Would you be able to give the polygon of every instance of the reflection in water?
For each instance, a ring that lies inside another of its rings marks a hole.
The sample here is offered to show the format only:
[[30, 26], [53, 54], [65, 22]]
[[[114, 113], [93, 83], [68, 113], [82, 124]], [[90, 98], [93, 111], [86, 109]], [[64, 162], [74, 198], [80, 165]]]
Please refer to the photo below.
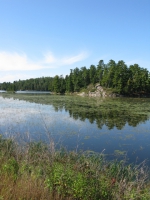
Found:
[[72, 106], [70, 106], [70, 104], [66, 102], [62, 105], [57, 104], [54, 102], [52, 102], [52, 104], [56, 112], [61, 111], [62, 111], [64, 108], [66, 112], [69, 112], [70, 117], [71, 117], [76, 120], [78, 120], [85, 121], [87, 118], [92, 125], [95, 121], [96, 123], [98, 128], [102, 129], [102, 128], [105, 124], [108, 128], [110, 130], [116, 127], [116, 128], [120, 130], [128, 123], [128, 125], [135, 127], [140, 123], [142, 123], [148, 120], [150, 118], [149, 117], [146, 113], [144, 114], [132, 112], [134, 111], [132, 109], [126, 110], [118, 110], [117, 108], [113, 109], [112, 108], [111, 106], [106, 108], [92, 108], [89, 106], [82, 105], [78, 107], [78, 104], [72, 104]]
[[[148, 116], [146, 115], [132, 115], [132, 113], [129, 114], [129, 112], [109, 111], [106, 112], [104, 111], [99, 112], [95, 111], [95, 113], [91, 113], [87, 111], [87, 113], [83, 113], [79, 111], [78, 113], [72, 109], [73, 110], [68, 110], [70, 115], [71, 118], [72, 116], [75, 120], [79, 119], [83, 121], [86, 119], [89, 119], [90, 123], [94, 123], [96, 121], [98, 128], [102, 129], [103, 125], [105, 125], [109, 128], [107, 129], [112, 129], [116, 127], [117, 129], [121, 130], [126, 124], [127, 123], [131, 126], [135, 127], [140, 123], [144, 122], [148, 120]], [[67, 109], [66, 110], [67, 112]]]
[[[48, 96], [40, 95], [14, 95], [13, 98], [15, 99], [26, 100], [26, 101], [38, 103], [52, 105], [54, 108], [56, 112], [64, 110], [69, 113], [70, 117], [71, 117], [76, 120], [86, 121], [84, 120], [88, 119], [91, 124], [95, 123], [96, 121], [97, 127], [101, 129], [105, 124], [110, 130], [116, 127], [116, 128], [120, 130], [128, 123], [128, 125], [135, 127], [140, 123], [142, 123], [148, 120], [150, 111], [149, 106], [150, 100], [148, 99], [133, 99], [129, 98], [117, 99], [111, 99], [107, 100], [99, 99], [91, 99], [87, 98], [75, 97], [56, 96], [52, 95]], [[9, 97], [6, 94], [7, 98]]]
[[63, 96], [43, 95], [21, 95], [17, 94], [15, 95], [3, 95], [0, 99], [0, 111], [1, 115], [0, 122], [0, 129], [1, 133], [9, 135], [16, 135], [18, 134], [22, 137], [37, 140], [43, 140], [49, 143], [49, 137], [53, 137], [54, 141], [59, 147], [62, 145], [69, 149], [84, 150], [92, 150], [98, 152], [104, 151], [106, 155], [120, 157], [128, 156], [130, 162], [138, 162], [150, 157], [148, 153], [150, 150], [150, 139], [149, 132], [150, 134], [149, 117], [149, 99], [107, 99], [109, 100], [101, 99], [93, 99], [70, 96], [70, 97]]
[[50, 94], [50, 92], [44, 91], [36, 91], [28, 90], [30, 91], [26, 90], [24, 91], [17, 91], [14, 93], [19, 94]]

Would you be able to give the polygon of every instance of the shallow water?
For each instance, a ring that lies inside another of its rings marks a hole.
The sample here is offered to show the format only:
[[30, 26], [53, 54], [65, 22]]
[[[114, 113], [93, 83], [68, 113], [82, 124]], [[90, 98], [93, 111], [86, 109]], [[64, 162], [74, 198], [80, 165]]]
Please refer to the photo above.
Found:
[[0, 133], [7, 137], [12, 137], [18, 140], [31, 141], [37, 141], [41, 140], [49, 143], [51, 138], [53, 139], [57, 147], [64, 146], [69, 150], [74, 150], [78, 151], [83, 150], [87, 150], [105, 153], [107, 158], [116, 158], [121, 159], [126, 156], [129, 162], [139, 163], [146, 159], [150, 160], [150, 121], [149, 117], [150, 112], [149, 107], [150, 99], [114, 99], [110, 100], [96, 99], [91, 99], [79, 97], [71, 97], [47, 95], [36, 96], [29, 95], [23, 96], [16, 94], [14, 95], [0, 95]]

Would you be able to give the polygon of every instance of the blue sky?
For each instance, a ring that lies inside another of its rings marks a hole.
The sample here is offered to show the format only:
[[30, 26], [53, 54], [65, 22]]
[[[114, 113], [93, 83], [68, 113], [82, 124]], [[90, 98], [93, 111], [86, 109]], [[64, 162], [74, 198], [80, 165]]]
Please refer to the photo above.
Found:
[[89, 68], [91, 64], [97, 65], [99, 60], [103, 59], [106, 64], [111, 58], [117, 62], [123, 59], [127, 65], [138, 63], [140, 67], [147, 68], [150, 72], [150, 0], [0, 0], [0, 82], [10, 82], [21, 79], [22, 80], [45, 76], [65, 75], [70, 73], [70, 69], [85, 67]]

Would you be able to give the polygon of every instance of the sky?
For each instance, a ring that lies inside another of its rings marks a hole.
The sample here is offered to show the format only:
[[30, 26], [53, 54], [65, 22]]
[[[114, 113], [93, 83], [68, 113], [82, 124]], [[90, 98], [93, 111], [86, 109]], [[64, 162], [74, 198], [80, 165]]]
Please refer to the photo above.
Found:
[[61, 75], [65, 76], [70, 73], [70, 69], [85, 67], [89, 68], [91, 64], [97, 65], [100, 60], [104, 60], [104, 63], [108, 63], [111, 58], [115, 61], [123, 60], [128, 66], [136, 63], [143, 68], [147, 68], [150, 72], [150, 0], [0, 0], [0, 83], [5, 82], [11, 82], [15, 81], [41, 77], [53, 77], [56, 75]]

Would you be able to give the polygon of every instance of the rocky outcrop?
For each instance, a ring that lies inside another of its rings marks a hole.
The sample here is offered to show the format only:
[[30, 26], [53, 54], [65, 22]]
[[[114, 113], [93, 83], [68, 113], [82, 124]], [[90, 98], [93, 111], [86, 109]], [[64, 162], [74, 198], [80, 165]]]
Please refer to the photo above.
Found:
[[107, 93], [103, 88], [103, 87], [99, 85], [101, 84], [96, 84], [95, 89], [95, 91], [93, 92], [89, 91], [89, 92], [88, 96], [91, 97], [116, 97], [116, 94], [111, 93]]
[[115, 97], [118, 95], [110, 92], [105, 91], [105, 90], [100, 84], [96, 84], [95, 87], [91, 87], [90, 89], [88, 88], [90, 90], [87, 94], [86, 92], [77, 93], [77, 95], [82, 96], [97, 97]]

